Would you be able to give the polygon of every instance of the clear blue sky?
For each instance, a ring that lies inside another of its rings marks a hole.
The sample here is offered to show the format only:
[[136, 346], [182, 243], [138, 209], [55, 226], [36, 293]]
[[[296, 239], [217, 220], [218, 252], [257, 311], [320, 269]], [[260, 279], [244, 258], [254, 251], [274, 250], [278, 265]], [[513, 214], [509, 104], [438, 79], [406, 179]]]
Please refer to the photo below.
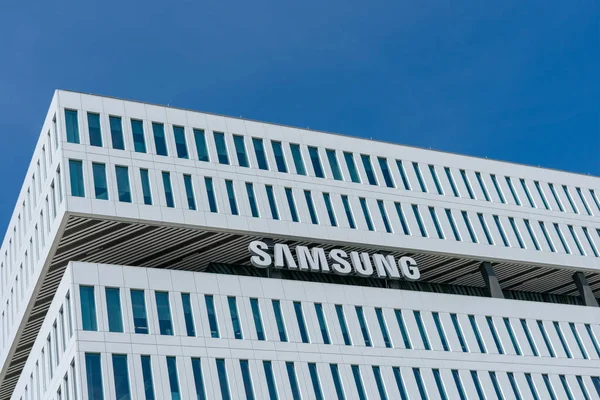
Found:
[[126, 98], [341, 133], [466, 154], [572, 171], [600, 175], [600, 4], [597, 0], [401, 1], [304, 0], [299, 2], [254, 0], [250, 2], [204, 1], [155, 1], [136, 2], [107, 0], [98, 2], [76, 1], [27, 2], [6, 0], [0, 2], [0, 178], [0, 231], [8, 222], [54, 89], [61, 88]]

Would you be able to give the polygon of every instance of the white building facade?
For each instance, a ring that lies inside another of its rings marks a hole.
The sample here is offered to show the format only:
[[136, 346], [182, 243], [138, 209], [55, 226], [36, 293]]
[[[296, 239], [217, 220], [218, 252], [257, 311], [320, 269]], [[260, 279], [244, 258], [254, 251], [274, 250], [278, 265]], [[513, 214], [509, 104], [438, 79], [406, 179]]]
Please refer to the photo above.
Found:
[[197, 112], [66, 91], [55, 92], [0, 252], [0, 399], [600, 399], [600, 178]]

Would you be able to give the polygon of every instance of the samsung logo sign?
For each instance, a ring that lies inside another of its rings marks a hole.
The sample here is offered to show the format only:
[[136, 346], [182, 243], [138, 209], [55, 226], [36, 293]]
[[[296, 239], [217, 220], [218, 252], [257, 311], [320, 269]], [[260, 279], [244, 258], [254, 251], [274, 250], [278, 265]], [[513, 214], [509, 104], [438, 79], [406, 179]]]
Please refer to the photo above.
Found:
[[[257, 240], [251, 242], [248, 247], [251, 254], [251, 262], [254, 267], [261, 268], [275, 267], [273, 268], [326, 273], [334, 273], [340, 275], [349, 275], [353, 272], [362, 277], [373, 277], [375, 273], [378, 278], [417, 280], [421, 277], [416, 261], [412, 258], [405, 256], [398, 259], [390, 255], [362, 253], [354, 251], [349, 253], [340, 249], [333, 249], [328, 252], [319, 247], [296, 246], [293, 250], [285, 244], [275, 244], [271, 250], [266, 243]], [[295, 254], [297, 262], [294, 258]]]

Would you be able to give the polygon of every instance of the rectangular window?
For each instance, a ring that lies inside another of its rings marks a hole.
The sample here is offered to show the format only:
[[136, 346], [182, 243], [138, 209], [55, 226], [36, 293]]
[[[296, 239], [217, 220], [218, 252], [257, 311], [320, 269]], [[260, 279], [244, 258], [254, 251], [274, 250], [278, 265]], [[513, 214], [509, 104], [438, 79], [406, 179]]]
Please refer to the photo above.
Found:
[[470, 373], [473, 380], [476, 391], [480, 400], [485, 400], [485, 396], [479, 379], [477, 371], [471, 369]]
[[280, 301], [273, 299], [272, 304], [279, 336], [280, 342], [287, 342], [287, 335], [284, 323], [283, 315], [281, 309]]
[[426, 237], [428, 236], [424, 225], [419, 212], [418, 207], [416, 204], [412, 204], [412, 209], [422, 237]]
[[567, 198], [572, 209], [574, 213], [578, 214], [579, 212], [574, 202], [566, 185], [563, 185], [562, 187], [565, 195]]
[[505, 177], [505, 179], [511, 193], [516, 204], [516, 205], [520, 206], [521, 204], [516, 192], [512, 184], [511, 178], [509, 177]]
[[334, 179], [337, 180], [343, 180], [343, 179], [339, 165], [337, 159], [335, 150], [330, 149], [326, 149], [326, 153]]
[[422, 400], [428, 400], [429, 397], [428, 397], [424, 382], [423, 381], [420, 370], [419, 368], [413, 368], [413, 374]]
[[582, 229], [590, 247], [595, 257], [599, 257], [599, 254], [597, 249], [588, 232], [588, 230], [586, 227], [582, 227]]
[[267, 386], [270, 400], [278, 400], [278, 395], [271, 361], [263, 360], [263, 366], [267, 382]]
[[103, 400], [104, 396], [103, 393], [102, 372], [101, 363], [101, 358], [100, 354], [92, 353], [85, 353], [86, 372], [86, 376], [88, 393], [88, 400]]
[[509, 319], [505, 317], [503, 320], [508, 333], [512, 343], [514, 350], [517, 355], [522, 355], [521, 350], [513, 330]]
[[193, 184], [191, 175], [184, 174], [183, 177], [187, 200], [188, 204], [188, 208], [191, 210], [196, 210], [196, 205]]
[[317, 224], [319, 223], [316, 211], [313, 202], [311, 192], [308, 190], [304, 190], [304, 194], [307, 205], [309, 212], [310, 217], [313, 224]]
[[503, 243], [506, 246], [504, 247], [508, 247], [510, 246], [506, 236], [503, 229], [501, 222], [498, 216], [497, 215], [493, 215], [493, 219], [502, 239]]
[[179, 400], [181, 399], [177, 368], [176, 357], [170, 356], [166, 356], [169, 383], [171, 398], [173, 400]]
[[437, 191], [439, 195], [443, 195], [444, 194], [436, 173], [434, 165], [429, 165], [429, 170], [431, 174], [433, 180]]
[[536, 208], [535, 204], [530, 194], [525, 181], [524, 179], [520, 179], [520, 182], [523, 189], [525, 193], [529, 203], [532, 208]]
[[123, 332], [122, 312], [121, 309], [120, 292], [118, 288], [110, 288], [106, 287], [105, 290], [107, 306], [108, 323], [110, 332]]
[[441, 376], [439, 369], [435, 368], [432, 371], [437, 388], [440, 396], [441, 400], [446, 400], [448, 399]]
[[583, 358], [587, 360], [588, 358], [587, 352], [586, 352], [585, 348], [582, 343], [574, 323], [570, 322], [569, 325], [573, 335]]
[[192, 369], [193, 373], [194, 382], [196, 397], [197, 400], [206, 400], [206, 396], [205, 392], [204, 381], [201, 366], [201, 362], [200, 358], [191, 358]]
[[211, 212], [216, 213], [217, 211], [217, 206], [216, 199], [213, 186], [213, 182], [211, 177], [205, 177], [205, 183], [207, 194], [208, 201], [209, 205], [209, 208]]
[[189, 157], [185, 135], [185, 131], [184, 127], [178, 126], [173, 126], [174, 137], [175, 141], [175, 145], [178, 158], [188, 159]]
[[309, 338], [303, 314], [301, 302], [295, 302], [293, 303], [297, 321], [300, 333], [301, 339], [303, 343], [309, 343]]
[[252, 138], [252, 141], [259, 169], [264, 170], [269, 170], [268, 165], [266, 157], [266, 154], [264, 149], [263, 140], [259, 138]]
[[288, 205], [292, 219], [295, 222], [299, 222], [299, 219], [295, 203], [293, 194], [293, 190], [290, 188], [285, 188], [286, 200], [287, 198]]
[[306, 175], [306, 172], [301, 152], [300, 146], [297, 144], [290, 144], [290, 148], [292, 155], [297, 174], [302, 175]]
[[265, 187], [268, 200], [271, 212], [271, 215], [274, 220], [279, 220], [279, 217], [277, 205], [275, 198], [273, 187], [270, 185], [266, 185]]
[[173, 193], [170, 176], [170, 173], [168, 172], [163, 171], [162, 174], [163, 186], [165, 193], [165, 198], [167, 207], [173, 208], [175, 206], [174, 201]]
[[248, 197], [248, 199], [251, 211], [252, 217], [257, 218], [261, 217], [260, 216], [258, 206], [257, 204], [255, 195], [253, 185], [252, 183], [246, 182], [245, 185]]
[[555, 249], [547, 231], [546, 232], [545, 224], [541, 221], [539, 221], [539, 225], [545, 238], [548, 245], [551, 251], [551, 252], [555, 252]]
[[444, 350], [445, 351], [450, 351], [450, 349], [444, 331], [439, 314], [438, 312], [433, 312], [432, 314], [441, 343]]
[[372, 344], [369, 332], [365, 318], [364, 313], [362, 306], [356, 306], [355, 308], [361, 331], [364, 340], [365, 346], [370, 347], [372, 347]]
[[368, 182], [371, 185], [377, 185], [377, 181], [374, 170], [373, 170], [370, 158], [370, 156], [368, 155], [361, 154], [361, 159], [364, 167]]
[[558, 336], [564, 351], [568, 358], [572, 358], [572, 356], [569, 348], [566, 342], [559, 324], [556, 320], [555, 322], [554, 320], [553, 325]]
[[353, 153], [348, 152], [344, 152], [343, 155], [344, 155], [344, 159], [350, 175], [351, 181], [355, 183], [360, 183], [360, 177], [357, 170], [353, 155]]
[[588, 392], [583, 381], [583, 379], [581, 375], [577, 375], [576, 378], [577, 381], [580, 389], [583, 395], [585, 400], [590, 400], [590, 398], [588, 394]]
[[336, 227], [337, 223], [331, 200], [329, 193], [323, 193], [323, 197], [329, 219], [331, 226]]
[[530, 373], [525, 373], [525, 377], [534, 400], [539, 400], [539, 396], [537, 394], [533, 380]]
[[396, 384], [400, 394], [401, 398], [401, 400], [408, 400], [408, 395], [402, 378], [400, 368], [398, 367], [393, 367], [393, 373], [395, 378]]
[[192, 308], [190, 294], [188, 293], [181, 293], [182, 304], [187, 336], [191, 337], [195, 337], [195, 328]]
[[308, 367], [311, 380], [316, 400], [322, 400], [324, 399], [322, 391], [318, 373], [317, 366], [315, 363], [308, 363]]
[[134, 330], [136, 334], [149, 334], [149, 329], [148, 324], [145, 298], [143, 290], [131, 289], [130, 293], [131, 297], [134, 325]]
[[228, 296], [228, 303], [234, 336], [235, 339], [243, 339], [243, 335], [242, 330], [241, 323], [237, 307], [236, 297]]
[[484, 197], [486, 201], [490, 201], [490, 198], [485, 185], [484, 183], [480, 172], [475, 172], [475, 174], [481, 189], [484, 195]]
[[581, 188], [577, 187], [576, 190], [577, 193], [582, 203], [583, 204], [587, 214], [590, 216], [592, 215], [592, 214], [586, 201], [582, 193]]
[[571, 235], [577, 247], [580, 254], [580, 255], [584, 256], [585, 254], [584, 250], [583, 249], [580, 244], [574, 229], [572, 225], [568, 225], [568, 228]]
[[155, 296], [157, 307], [157, 312], [159, 325], [160, 335], [172, 335], [174, 334], [173, 330], [170, 307], [169, 296], [168, 292], [160, 292], [156, 291]]
[[439, 239], [445, 239], [441, 226], [439, 223], [434, 207], [429, 207], [429, 211], [437, 233]]
[[130, 390], [128, 368], [127, 355], [112, 354], [113, 374], [114, 378], [115, 392], [117, 399], [130, 399]]
[[82, 161], [78, 160], [69, 160], [70, 183], [71, 187], [71, 195], [77, 197], [85, 197], [85, 193], [83, 171], [83, 166]]
[[95, 301], [94, 286], [80, 286], [80, 298], [82, 317], [82, 326], [83, 330], [90, 331], [97, 331], [97, 325], [96, 310]]
[[346, 195], [342, 195], [341, 197], [345, 212], [348, 222], [350, 228], [352, 229], [356, 229], [356, 227], [351, 208], [348, 197]]
[[391, 188], [395, 187], [393, 178], [386, 159], [382, 157], [378, 157], [378, 161], [386, 186]]
[[240, 366], [246, 398], [248, 400], [254, 400], [254, 393], [251, 376], [249, 364], [248, 360], [240, 360]]
[[223, 400], [231, 400], [229, 388], [228, 379], [226, 368], [225, 361], [224, 359], [216, 359], [216, 364], [220, 388], [221, 392], [221, 396]]
[[460, 172], [462, 178], [465, 185], [470, 198], [471, 199], [475, 199], [475, 197], [472, 190], [465, 170], [461, 169]]
[[131, 195], [129, 178], [128, 167], [122, 166], [115, 166], [116, 179], [117, 183], [118, 197], [120, 202], [126, 202], [131, 203], [132, 199]]
[[541, 199], [546, 210], [548, 210], [550, 209], [544, 194], [541, 188], [539, 181], [534, 181], [534, 184]]
[[152, 196], [150, 186], [149, 173], [147, 169], [140, 169], [140, 177], [142, 189], [144, 204], [148, 205], [152, 205]]
[[315, 309], [317, 316], [318, 321], [320, 330], [321, 330], [322, 337], [324, 344], [330, 344], [330, 340], [328, 331], [322, 305], [321, 303], [315, 303]]
[[344, 344], [349, 346], [352, 345], [351, 339], [347, 326], [342, 305], [335, 305], [336, 313], [340, 327], [344, 342]]
[[125, 148], [121, 118], [117, 116], [109, 116], [109, 122], [111, 134], [112, 147], [115, 149], [124, 150]]
[[516, 400], [522, 400], [518, 386], [514, 377], [514, 375], [512, 372], [508, 372], [507, 374], [512, 390]]
[[157, 155], [166, 156], [168, 155], [167, 148], [166, 140], [164, 130], [164, 126], [162, 123], [158, 123], [152, 122], [152, 126], [154, 137], [154, 141]]
[[529, 330], [528, 325], [525, 319], [520, 319], [520, 322], [526, 336], [526, 338], [530, 346], [532, 352], [534, 356], [538, 356], [539, 355], [536, 347], [532, 337]]
[[445, 166], [444, 170], [450, 185], [453, 193], [455, 197], [460, 197], [460, 196], [456, 187], [450, 168], [446, 167]]
[[[48, 359], [49, 375], [50, 381], [52, 380], [54, 371], [53, 353], [52, 346], [52, 338], [51, 333], [47, 338], [46, 347], [48, 351]], [[56, 352], [56, 356], [58, 359], [58, 355]]]
[[308, 148], [309, 154], [315, 175], [316, 177], [320, 178], [324, 178], [324, 174], [321, 163], [319, 155], [318, 148], [309, 146]]
[[370, 214], [367, 203], [365, 198], [359, 198], [359, 200], [366, 224], [369, 231], [373, 231], [374, 227], [371, 219]]
[[477, 215], [481, 226], [483, 230], [486, 237], [487, 241], [489, 245], [494, 245], [493, 239], [492, 238], [487, 227], [483, 214], [479, 213]]
[[554, 199], [558, 206], [560, 211], [564, 213], [564, 209], [562, 203], [559, 198], [554, 188], [554, 184], [550, 183], [548, 185], [552, 194]]
[[215, 144], [216, 149], [219, 163], [227, 165], [229, 164], [229, 159], [225, 139], [224, 133], [218, 132], [213, 132], [213, 137]]
[[143, 125], [143, 121], [131, 119], [131, 124], [134, 147], [135, 152], [146, 153], [146, 146]]
[[345, 396], [341, 379], [339, 372], [339, 369], [337, 364], [330, 364], [330, 369], [332, 376], [336, 393], [338, 400], [345, 400]]
[[351, 368], [356, 387], [358, 395], [360, 400], [365, 400], [367, 399], [362, 379], [360, 372], [360, 369], [358, 365], [352, 365]]
[[514, 218], [510, 217], [509, 218], [509, 222], [517, 239], [520, 248], [524, 249], [525, 247], [520, 235], [519, 231], [514, 220]]
[[100, 115], [96, 113], [89, 113], [88, 111], [87, 115], [90, 144], [92, 146], [102, 147], [102, 136], [100, 122]]
[[501, 189], [496, 177], [496, 175], [492, 174], [490, 174], [491, 179], [495, 189], [502, 204], [505, 204], [505, 200]]
[[214, 297], [211, 295], [205, 295], [205, 302], [207, 310], [207, 314], [212, 338], [219, 338], [219, 332], [217, 320], [216, 312], [214, 304]]
[[238, 215], [238, 210], [233, 183], [230, 179], [225, 181], [227, 191], [230, 208], [232, 215]]
[[540, 251], [540, 248], [535, 235], [531, 227], [529, 220], [525, 219], [524, 220], [524, 221], [526, 228], [533, 243], [536, 250]]
[[558, 224], [556, 223], [553, 224], [557, 235], [564, 249], [567, 254], [571, 254], [570, 250], [563, 236]]
[[486, 320], [491, 333], [498, 352], [500, 354], [504, 354], [504, 350], [503, 349], [502, 344], [498, 335], [494, 324], [493, 319], [491, 316], [486, 316]]
[[94, 184], [95, 198], [98, 199], [108, 200], [108, 191], [106, 175], [106, 171], [105, 164], [96, 163], [92, 163], [92, 168]]
[[412, 164], [414, 169], [415, 174], [417, 178], [419, 185], [422, 191], [422, 192], [426, 193], [427, 192], [427, 188], [421, 174], [419, 166], [417, 162], [413, 162]]
[[78, 122], [78, 116], [76, 110], [71, 110], [65, 109], [65, 124], [66, 128], [67, 142], [72, 143], [79, 144], [80, 142]]
[[593, 189], [589, 189], [590, 196], [591, 196], [598, 210], [600, 211], [600, 202], [596, 196], [596, 195]]
[[431, 350], [430, 342], [429, 341], [425, 327], [423, 323], [420, 311], [416, 310], [413, 311], [413, 312], [422, 341], [424, 346], [425, 350]]
[[486, 349], [482, 338], [474, 315], [470, 315], [468, 316], [470, 324], [472, 328], [478, 344], [479, 349], [481, 353], [486, 353]]
[[377, 202], [381, 217], [385, 228], [387, 233], [392, 233], [392, 229], [390, 224], [388, 218], [383, 200], [377, 200]]
[[258, 340], [262, 341], [266, 340], [261, 314], [259, 302], [258, 298], [251, 298], [250, 301], [253, 318], [254, 323]]
[[[457, 370], [451, 370], [452, 374], [460, 399], [461, 400], [467, 400], [462, 382], [460, 376], [459, 371]], [[498, 397], [499, 400], [503, 400], [502, 397]]]
[[271, 144], [272, 144], [272, 148], [278, 172], [286, 173], [288, 172], [284, 154], [281, 142], [276, 141], [272, 141]]
[[301, 400], [300, 391], [295, 371], [294, 363], [292, 362], [286, 362], [286, 368], [288, 375], [289, 382], [293, 400]]
[[246, 151], [244, 137], [239, 135], [233, 135], [233, 139], [236, 153], [239, 166], [244, 167], [249, 167], [249, 164]]
[[198, 154], [198, 158], [200, 161], [209, 162], [209, 154], [206, 142], [205, 132], [201, 129], [193, 129], [194, 137], [196, 148]]
[[568, 400], [574, 400], [565, 375], [559, 375], [559, 378], [560, 380], [566, 395], [567, 395]]
[[460, 324], [458, 320], [457, 314], [451, 313], [453, 314], [450, 314], [453, 325], [459, 341], [459, 343], [463, 352], [467, 352], [469, 351], [464, 337], [462, 331]]

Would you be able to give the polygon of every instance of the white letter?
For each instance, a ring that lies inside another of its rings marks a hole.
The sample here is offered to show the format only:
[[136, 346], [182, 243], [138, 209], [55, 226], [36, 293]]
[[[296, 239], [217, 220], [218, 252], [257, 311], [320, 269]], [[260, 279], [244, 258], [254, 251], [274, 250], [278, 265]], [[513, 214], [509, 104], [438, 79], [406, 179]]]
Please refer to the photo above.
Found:
[[398, 264], [400, 268], [405, 279], [410, 280], [416, 280], [420, 279], [420, 272], [416, 262], [413, 258], [405, 256], [399, 259]]
[[266, 268], [270, 266], [272, 261], [272, 257], [264, 250], [268, 250], [268, 245], [263, 242], [259, 241], [253, 241], [249, 244], [248, 248], [252, 255], [251, 260], [252, 265], [258, 268]]
[[397, 268], [395, 260], [393, 256], [391, 255], [384, 256], [380, 254], [374, 254], [373, 257], [378, 276], [381, 278], [400, 279], [400, 274]]
[[288, 269], [294, 269], [294, 270], [298, 268], [291, 252], [288, 246], [284, 244], [276, 243], [274, 249], [274, 256], [275, 260], [274, 264], [275, 268], [283, 268], [287, 264]]
[[301, 270], [308, 270], [310, 265], [311, 271], [317, 271], [322, 270], [322, 272], [329, 272], [329, 267], [325, 253], [325, 251], [321, 248], [316, 247], [312, 248], [312, 253], [308, 248], [304, 246], [296, 246], [296, 252], [300, 269]]
[[[370, 259], [369, 254], [364, 252], [360, 254], [360, 258], [359, 257], [359, 253], [353, 250], [350, 255], [354, 268], [357, 274], [364, 277], [371, 277], [373, 273], [373, 267]], [[360, 259], [361, 257], [364, 264], [364, 268], [362, 264]]]
[[350, 263], [344, 258], [347, 258], [347, 254], [344, 250], [338, 249], [332, 249], [329, 254], [330, 259], [335, 262], [331, 266], [332, 270], [337, 274], [342, 275], [347, 275], [351, 273], [352, 269]]

